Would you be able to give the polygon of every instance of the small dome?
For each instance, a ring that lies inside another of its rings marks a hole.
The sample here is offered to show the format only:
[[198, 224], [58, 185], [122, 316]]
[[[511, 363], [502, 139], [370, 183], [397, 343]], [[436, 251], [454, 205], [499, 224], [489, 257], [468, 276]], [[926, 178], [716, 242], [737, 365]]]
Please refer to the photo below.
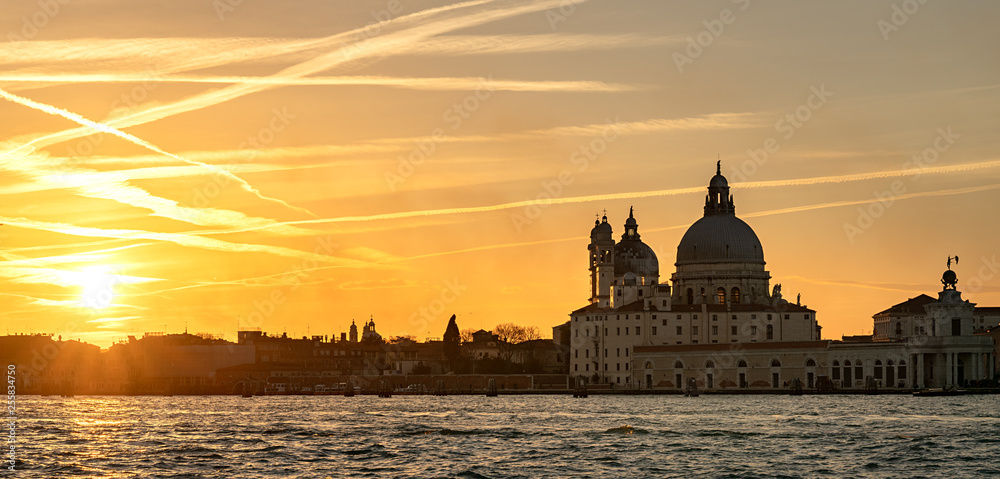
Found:
[[604, 222], [596, 222], [591, 232], [591, 238], [592, 242], [603, 241], [613, 241], [613, 231], [611, 225], [606, 222], [606, 216]]
[[635, 275], [648, 277], [653, 276], [658, 277], [658, 261], [654, 251], [647, 245], [641, 241], [635, 240], [626, 240], [620, 242], [615, 246], [614, 257], [614, 264], [615, 276], [620, 276], [630, 273], [634, 273]]
[[729, 188], [728, 182], [726, 178], [720, 174], [715, 174], [710, 181], [709, 188]]
[[945, 271], [942, 278], [942, 282], [948, 285], [952, 285], [957, 284], [957, 274], [953, 271], [949, 269]]
[[764, 263], [762, 246], [757, 236], [750, 226], [736, 216], [720, 215], [718, 216], [705, 216], [691, 226], [682, 238], [677, 250], [677, 265], [722, 262], [749, 262]]

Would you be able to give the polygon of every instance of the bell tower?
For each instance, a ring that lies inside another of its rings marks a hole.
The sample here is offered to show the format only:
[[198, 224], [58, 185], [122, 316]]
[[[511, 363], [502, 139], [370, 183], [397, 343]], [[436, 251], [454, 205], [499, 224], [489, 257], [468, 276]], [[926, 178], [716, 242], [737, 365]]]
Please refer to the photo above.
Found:
[[614, 278], [614, 257], [615, 243], [612, 228], [608, 222], [606, 214], [599, 220], [595, 220], [595, 225], [591, 232], [591, 242], [588, 246], [589, 258], [589, 269], [591, 276], [591, 296], [589, 300], [591, 304], [598, 303], [602, 307], [610, 307], [611, 288]]

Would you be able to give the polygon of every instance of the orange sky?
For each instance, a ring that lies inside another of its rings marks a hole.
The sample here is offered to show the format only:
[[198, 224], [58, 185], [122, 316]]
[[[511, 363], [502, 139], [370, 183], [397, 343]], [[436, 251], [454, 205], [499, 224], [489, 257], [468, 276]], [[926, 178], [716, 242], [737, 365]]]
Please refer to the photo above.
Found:
[[938, 291], [946, 256], [958, 254], [959, 289], [980, 305], [1000, 305], [998, 234], [1000, 93], [995, 2], [825, 2], [560, 0], [439, 2], [409, 0], [363, 1], [203, 2], [92, 0], [43, 9], [37, 2], [17, 2], [0, 10], [0, 223], [2, 333], [47, 332], [100, 344], [151, 331], [214, 333], [234, 340], [237, 325], [298, 335], [339, 333], [373, 316], [383, 336], [440, 337], [454, 312], [462, 329], [514, 322], [548, 330], [587, 302], [587, 244], [595, 213], [606, 209], [617, 238], [632, 205], [643, 240], [657, 252], [664, 281], [672, 273], [676, 244], [701, 213], [704, 190], [719, 157], [733, 189], [738, 214], [755, 229], [764, 246], [768, 269], [786, 297], [816, 308], [825, 338], [871, 331], [871, 314], [908, 298]]

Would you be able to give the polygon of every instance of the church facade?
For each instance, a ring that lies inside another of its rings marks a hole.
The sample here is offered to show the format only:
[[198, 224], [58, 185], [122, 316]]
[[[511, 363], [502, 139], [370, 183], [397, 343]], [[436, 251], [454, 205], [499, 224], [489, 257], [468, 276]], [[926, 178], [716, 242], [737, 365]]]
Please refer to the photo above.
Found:
[[[616, 242], [606, 216], [594, 223], [588, 247], [590, 282], [590, 304], [570, 313], [570, 374], [594, 382], [641, 388], [679, 388], [693, 381], [701, 388], [781, 388], [796, 380], [805, 387], [862, 388], [874, 382], [885, 387], [940, 387], [993, 376], [993, 344], [988, 336], [976, 335], [976, 305], [962, 299], [949, 265], [938, 300], [925, 295], [875, 315], [876, 335], [841, 341], [822, 340], [815, 310], [783, 298], [780, 283], [771, 287], [761, 242], [751, 227], [735, 215], [735, 202], [719, 164], [708, 185], [703, 217], [691, 225], [680, 241], [670, 285], [661, 281], [658, 259], [652, 249], [641, 241], [636, 219], [631, 208], [621, 238]], [[919, 319], [893, 320], [891, 314], [919, 307]]]

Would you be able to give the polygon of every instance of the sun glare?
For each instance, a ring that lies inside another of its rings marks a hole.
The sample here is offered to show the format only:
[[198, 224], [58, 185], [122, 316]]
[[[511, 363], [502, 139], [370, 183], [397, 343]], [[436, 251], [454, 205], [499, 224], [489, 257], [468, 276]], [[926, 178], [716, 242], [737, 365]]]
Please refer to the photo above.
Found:
[[96, 309], [103, 309], [112, 305], [115, 295], [114, 287], [117, 282], [116, 276], [110, 273], [110, 268], [103, 266], [94, 266], [86, 269], [80, 277], [80, 283], [82, 287], [82, 301], [84, 306]]

